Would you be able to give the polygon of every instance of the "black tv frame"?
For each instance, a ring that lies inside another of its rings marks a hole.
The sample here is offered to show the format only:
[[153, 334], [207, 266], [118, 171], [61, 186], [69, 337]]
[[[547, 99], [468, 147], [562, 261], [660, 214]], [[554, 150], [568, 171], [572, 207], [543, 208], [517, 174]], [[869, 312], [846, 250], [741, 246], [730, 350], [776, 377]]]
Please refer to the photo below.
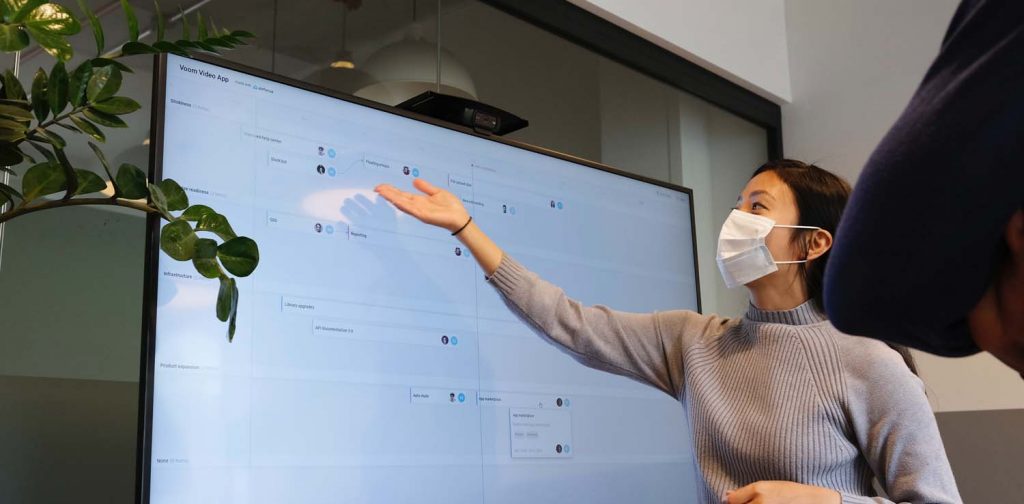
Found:
[[[697, 311], [702, 312], [696, 242], [696, 227], [694, 213], [693, 191], [686, 187], [634, 174], [599, 163], [517, 141], [482, 134], [463, 126], [445, 122], [312, 84], [208, 55], [192, 55], [191, 59], [326, 96], [462, 133], [471, 136], [533, 152], [683, 193], [688, 197], [690, 219], [692, 252], [697, 305]], [[160, 250], [159, 239], [161, 220], [158, 215], [150, 213], [147, 217], [139, 391], [139, 413], [136, 458], [136, 503], [146, 504], [150, 503], [149, 484], [151, 469], [152, 442], [151, 435], [156, 328], [158, 267]], [[153, 75], [149, 178], [155, 183], [162, 179], [167, 67], [168, 57], [164, 54], [154, 55]]]

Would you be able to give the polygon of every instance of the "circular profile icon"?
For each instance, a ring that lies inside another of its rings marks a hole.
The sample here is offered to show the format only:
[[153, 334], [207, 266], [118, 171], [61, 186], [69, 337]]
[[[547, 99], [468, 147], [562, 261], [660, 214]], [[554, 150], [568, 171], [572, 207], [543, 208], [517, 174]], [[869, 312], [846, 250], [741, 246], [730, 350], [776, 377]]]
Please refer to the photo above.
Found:
[[450, 341], [451, 345], [455, 346], [458, 345], [458, 339], [456, 336], [452, 336], [450, 339]]
[[450, 402], [454, 403], [455, 401], [455, 393], [450, 393]]
[[555, 451], [560, 454], [563, 452], [563, 448], [561, 444], [556, 444]]
[[457, 397], [459, 402], [462, 403], [465, 401], [465, 397], [466, 398], [464, 393], [459, 393]]
[[328, 225], [324, 227], [327, 234], [333, 234], [334, 232], [334, 228], [332, 225]]
[[563, 401], [561, 398], [557, 398], [556, 400], [556, 404], [558, 407], [562, 407], [563, 405]]
[[327, 171], [327, 172], [330, 177], [334, 177], [335, 176], [337, 172], [335, 168], [333, 167], [329, 167]]
[[332, 148], [328, 150], [328, 156], [333, 159], [334, 158], [336, 157], [336, 153], [335, 149]]
[[410, 176], [410, 171], [409, 167], [405, 166], [404, 166], [402, 170], [404, 175], [408, 176], [409, 174]]
[[551, 208], [555, 208], [556, 206], [556, 202], [553, 200], [550, 201], [550, 206]]
[[323, 231], [323, 227], [321, 223], [315, 223], [314, 225], [314, 229], [317, 233], [321, 233]]
[[557, 208], [560, 210], [563, 209], [563, 204], [562, 202], [558, 202], [557, 204]]
[[316, 169], [317, 173], [322, 175], [326, 173], [326, 169], [324, 165], [320, 164], [316, 166]]
[[419, 169], [417, 168], [413, 168], [412, 171], [412, 175], [415, 177], [419, 177], [420, 173]]
[[462, 256], [462, 252], [463, 254], [461, 247], [455, 247], [455, 255], [458, 256]]
[[448, 345], [450, 340], [449, 341], [449, 337], [446, 335], [444, 335], [441, 337], [441, 341], [443, 345]]
[[325, 148], [322, 146], [318, 146], [318, 154], [319, 156], [323, 156], [325, 153]]

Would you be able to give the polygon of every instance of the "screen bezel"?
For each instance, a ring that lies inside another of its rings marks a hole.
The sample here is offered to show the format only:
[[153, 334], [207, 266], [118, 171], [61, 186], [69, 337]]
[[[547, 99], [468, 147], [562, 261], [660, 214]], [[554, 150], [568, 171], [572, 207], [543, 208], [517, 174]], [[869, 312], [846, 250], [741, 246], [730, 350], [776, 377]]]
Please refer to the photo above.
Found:
[[[522, 149], [687, 194], [690, 216], [692, 252], [698, 314], [702, 311], [696, 241], [693, 193], [692, 189], [628, 172], [606, 165], [567, 154], [504, 138], [482, 134], [470, 128], [442, 121], [319, 86], [205, 54], [189, 55], [190, 59], [304, 90], [451, 130], [486, 140]], [[157, 284], [158, 280], [160, 217], [152, 212], [147, 217], [144, 279], [141, 356], [140, 360], [139, 411], [136, 459], [136, 503], [148, 504], [150, 500], [149, 486], [152, 442], [151, 437], [157, 305]], [[152, 182], [162, 181], [162, 168], [167, 69], [167, 54], [154, 55], [149, 163], [149, 177]]]

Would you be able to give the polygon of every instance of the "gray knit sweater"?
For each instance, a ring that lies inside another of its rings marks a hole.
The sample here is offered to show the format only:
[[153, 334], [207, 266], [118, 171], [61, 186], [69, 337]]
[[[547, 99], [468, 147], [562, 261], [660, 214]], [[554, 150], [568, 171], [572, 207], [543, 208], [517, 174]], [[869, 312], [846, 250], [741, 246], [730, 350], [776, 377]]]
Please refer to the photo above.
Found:
[[[601, 306], [584, 307], [506, 255], [489, 280], [521, 317], [584, 365], [633, 378], [658, 388], [682, 402], [689, 420], [703, 502], [718, 503], [725, 491], [763, 480], [784, 480], [830, 488], [842, 493], [844, 503], [957, 503], [961, 501], [922, 383], [908, 368], [899, 354], [883, 343], [840, 333], [809, 302], [789, 311], [764, 311], [751, 307], [742, 319], [729, 319], [682, 310], [643, 314], [620, 312]], [[871, 482], [874, 475], [891, 500], [877, 497]]]

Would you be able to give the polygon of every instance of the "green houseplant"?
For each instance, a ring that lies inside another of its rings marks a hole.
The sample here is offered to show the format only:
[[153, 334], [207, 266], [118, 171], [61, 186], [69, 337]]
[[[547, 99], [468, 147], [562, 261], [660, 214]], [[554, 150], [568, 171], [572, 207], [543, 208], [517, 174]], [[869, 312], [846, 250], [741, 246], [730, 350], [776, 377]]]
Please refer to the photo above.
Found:
[[[118, 95], [123, 73], [133, 71], [122, 59], [134, 55], [169, 53], [186, 55], [197, 51], [215, 53], [242, 45], [254, 35], [247, 32], [221, 29], [197, 12], [192, 22], [181, 12], [181, 34], [175, 41], [168, 38], [158, 4], [154, 40], [151, 44], [140, 41], [139, 23], [128, 0], [119, 1], [129, 30], [129, 41], [107, 52], [103, 27], [95, 14], [80, 0], [78, 5], [90, 25], [96, 44], [96, 56], [85, 60], [72, 69], [65, 66], [74, 54], [68, 38], [81, 32], [82, 24], [65, 6], [43, 0], [0, 0], [0, 51], [16, 54], [34, 42], [57, 61], [49, 70], [40, 68], [35, 72], [30, 89], [26, 90], [12, 69], [4, 70], [0, 84], [0, 223], [42, 210], [83, 205], [116, 205], [155, 215], [167, 221], [160, 233], [160, 250], [177, 261], [191, 261], [199, 274], [221, 282], [215, 309], [218, 319], [228, 323], [228, 341], [234, 337], [239, 293], [235, 278], [250, 275], [259, 263], [259, 250], [253, 239], [236, 235], [227, 219], [206, 205], [190, 205], [186, 192], [174, 180], [150, 181], [143, 170], [128, 163], [112, 168], [99, 145], [106, 141], [106, 129], [128, 127], [120, 116], [137, 111], [141, 106], [130, 97]], [[86, 140], [106, 178], [93, 171], [73, 166], [65, 152], [69, 142], [58, 131]], [[20, 190], [7, 182], [12, 175], [21, 177]]]

